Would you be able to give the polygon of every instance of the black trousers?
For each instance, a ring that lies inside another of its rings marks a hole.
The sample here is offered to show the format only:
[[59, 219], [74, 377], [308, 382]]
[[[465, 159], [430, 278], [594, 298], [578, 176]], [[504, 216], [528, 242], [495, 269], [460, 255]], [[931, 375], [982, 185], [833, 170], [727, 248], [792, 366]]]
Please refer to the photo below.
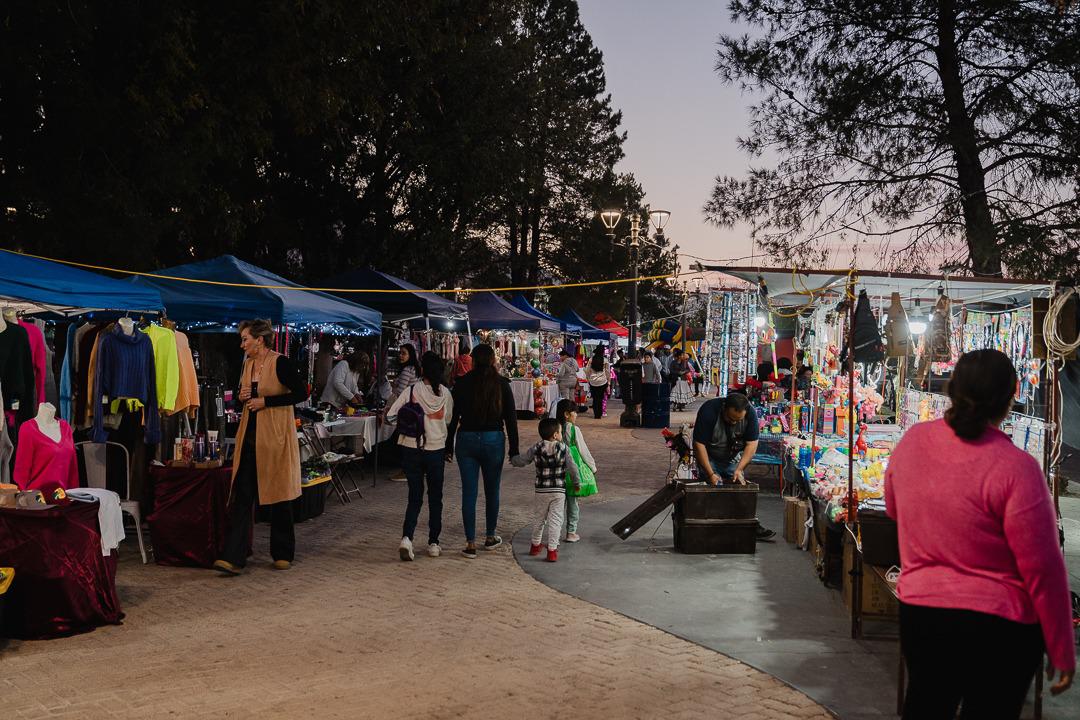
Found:
[[[246, 566], [247, 554], [247, 544], [252, 528], [254, 507], [258, 501], [258, 489], [255, 448], [245, 447], [241, 452], [238, 468], [233, 489], [228, 527], [222, 559], [238, 567]], [[295, 552], [295, 541], [292, 504], [290, 500], [271, 504], [271, 534], [270, 543], [272, 560], [293, 561]]]
[[594, 418], [598, 419], [602, 418], [604, 401], [608, 386], [607, 384], [600, 386], [596, 386], [590, 385], [590, 390], [592, 398], [592, 403]]
[[909, 681], [904, 704], [903, 720], [953, 720], [959, 707], [961, 720], [1019, 718], [1031, 683], [1040, 666], [1044, 647], [1040, 625], [1016, 623], [1000, 617], [974, 611], [934, 608], [900, 603], [901, 648], [907, 663]]

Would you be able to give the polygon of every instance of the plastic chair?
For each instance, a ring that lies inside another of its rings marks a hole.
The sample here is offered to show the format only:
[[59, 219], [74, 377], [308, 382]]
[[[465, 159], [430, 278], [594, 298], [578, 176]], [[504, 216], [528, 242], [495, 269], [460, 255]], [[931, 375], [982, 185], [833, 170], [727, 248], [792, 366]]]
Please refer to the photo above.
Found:
[[110, 448], [118, 452], [122, 452], [124, 476], [124, 493], [120, 500], [121, 511], [131, 516], [134, 521], [141, 557], [144, 565], [148, 563], [141, 527], [141, 513], [139, 501], [130, 499], [131, 489], [130, 454], [124, 445], [114, 442], [97, 443], [90, 441], [75, 443], [76, 454], [79, 460], [79, 467], [85, 471], [86, 487], [104, 489], [108, 489], [108, 457]]

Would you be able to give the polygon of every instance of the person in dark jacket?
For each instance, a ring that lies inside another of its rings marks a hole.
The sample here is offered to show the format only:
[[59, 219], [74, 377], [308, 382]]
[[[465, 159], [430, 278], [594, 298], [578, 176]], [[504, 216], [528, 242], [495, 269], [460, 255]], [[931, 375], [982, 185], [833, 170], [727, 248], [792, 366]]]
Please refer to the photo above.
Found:
[[456, 456], [462, 481], [462, 515], [467, 544], [462, 553], [467, 559], [477, 558], [475, 527], [479, 480], [482, 473], [484, 483], [486, 531], [484, 550], [491, 550], [501, 545], [502, 539], [496, 534], [499, 511], [499, 492], [504, 458], [519, 455], [519, 443], [515, 404], [509, 381], [498, 372], [494, 351], [490, 345], [480, 344], [472, 352], [474, 369], [457, 380], [453, 389], [453, 413], [448, 432], [446, 448], [448, 461]]

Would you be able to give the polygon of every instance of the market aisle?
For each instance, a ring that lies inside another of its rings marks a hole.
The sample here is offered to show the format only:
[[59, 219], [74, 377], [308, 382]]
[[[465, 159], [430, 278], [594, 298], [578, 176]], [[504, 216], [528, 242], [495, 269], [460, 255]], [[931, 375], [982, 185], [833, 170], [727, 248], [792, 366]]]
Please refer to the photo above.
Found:
[[[849, 613], [838, 590], [827, 589], [817, 577], [808, 554], [783, 541], [781, 536], [783, 509], [778, 495], [762, 492], [757, 513], [764, 524], [779, 531], [776, 543], [761, 543], [753, 556], [685, 555], [674, 552], [671, 519], [665, 512], [648, 523], [624, 542], [607, 529], [637, 506], [641, 498], [626, 497], [583, 508], [580, 527], [582, 542], [561, 555], [556, 567], [527, 556], [528, 533], [519, 533], [514, 542], [519, 562], [529, 574], [554, 588], [735, 657], [786, 681], [846, 720], [895, 717], [898, 652], [897, 623], [867, 620], [863, 640], [851, 640]], [[1080, 498], [1061, 498], [1068, 562], [1074, 586], [1080, 585]], [[1044, 720], [1068, 720], [1080, 717], [1080, 694], [1071, 691], [1060, 697], [1044, 696]], [[648, 430], [635, 430], [632, 434], [643, 443], [656, 443]], [[752, 467], [752, 480], [768, 482], [769, 471]], [[686, 419], [687, 414], [673, 415], [672, 424]], [[1023, 717], [1033, 717], [1030, 701]]]
[[[390, 482], [365, 490], [365, 499], [343, 508], [330, 500], [326, 515], [297, 526], [298, 556], [294, 570], [280, 574], [267, 569], [267, 525], [258, 525], [255, 557], [246, 576], [230, 580], [204, 570], [141, 566], [132, 543], [126, 543], [117, 580], [127, 623], [67, 639], [9, 644], [0, 657], [0, 681], [6, 717], [139, 718], [181, 717], [288, 718], [624, 717], [827, 718], [828, 714], [804, 695], [765, 674], [715, 652], [549, 588], [523, 573], [508, 548], [511, 534], [527, 524], [532, 501], [532, 469], [508, 470], [503, 483], [502, 548], [471, 562], [460, 557], [459, 484], [456, 469], [449, 471], [443, 558], [401, 563], [396, 552], [406, 487]], [[602, 496], [582, 504], [585, 518], [595, 502], [647, 492], [663, 479], [668, 454], [655, 431], [617, 429], [618, 402], [606, 420], [581, 420], [601, 469]], [[523, 439], [535, 436], [535, 423], [522, 422]]]

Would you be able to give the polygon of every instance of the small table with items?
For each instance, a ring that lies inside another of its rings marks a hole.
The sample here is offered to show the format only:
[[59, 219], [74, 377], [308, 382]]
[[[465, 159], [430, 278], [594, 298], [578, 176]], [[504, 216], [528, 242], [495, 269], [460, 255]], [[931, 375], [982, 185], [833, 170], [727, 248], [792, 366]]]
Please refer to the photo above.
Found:
[[[515, 409], [520, 412], [535, 413], [534, 382], [533, 378], [511, 378], [510, 383], [515, 402]], [[560, 399], [558, 386], [554, 384], [544, 384], [539, 387], [542, 394], [543, 400], [547, 415], [553, 417], [555, 409]]]
[[0, 557], [5, 565], [15, 568], [16, 576], [6, 594], [1, 636], [24, 639], [42, 639], [86, 632], [104, 624], [120, 624], [123, 618], [115, 584], [117, 561], [116, 551], [103, 555], [97, 503], [76, 501], [66, 505], [46, 506], [37, 509], [0, 507]]
[[150, 475], [153, 496], [152, 511], [146, 520], [150, 527], [156, 564], [170, 566], [211, 567], [223, 548], [228, 518], [228, 503], [231, 484], [231, 466], [207, 469], [157, 466], [151, 468]]

